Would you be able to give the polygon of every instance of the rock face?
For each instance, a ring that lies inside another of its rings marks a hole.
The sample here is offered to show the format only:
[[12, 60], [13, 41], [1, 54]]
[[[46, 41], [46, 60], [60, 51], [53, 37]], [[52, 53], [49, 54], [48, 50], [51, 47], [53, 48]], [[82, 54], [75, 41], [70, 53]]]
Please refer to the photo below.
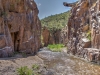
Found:
[[[100, 56], [99, 58], [100, 54], [100, 49], [99, 51], [100, 47], [100, 0], [82, 0], [80, 1], [72, 6], [70, 5], [72, 5], [73, 4], [64, 3], [65, 6], [71, 6], [71, 7], [72, 7], [71, 11], [71, 15], [68, 22], [68, 38], [67, 36], [68, 42], [68, 53], [71, 53], [75, 55], [79, 55], [84, 56], [84, 55], [89, 59], [98, 61], [97, 60], [97, 58], [99, 62]], [[88, 38], [88, 42], [87, 40]]]
[[12, 55], [14, 52], [15, 51], [23, 52], [28, 53], [32, 53], [32, 54], [37, 51], [40, 47], [40, 41], [41, 29], [41, 25], [40, 21], [38, 17], [38, 12], [39, 12], [37, 8], [36, 3], [35, 4], [34, 0], [0, 0], [0, 57], [3, 57], [12, 56]]
[[50, 36], [50, 32], [49, 31], [45, 26], [42, 31], [43, 40], [44, 46], [47, 46], [49, 44]]
[[58, 30], [51, 32], [45, 27], [42, 29], [42, 33], [43, 41], [45, 47], [49, 45], [47, 44], [56, 44], [63, 43], [63, 38], [64, 34], [60, 34], [64, 32], [60, 30]]
[[60, 39], [62, 44], [63, 43], [66, 47], [67, 43], [67, 37], [66, 39], [68, 32], [68, 26], [66, 25], [61, 31], [61, 35], [60, 33], [61, 37]]

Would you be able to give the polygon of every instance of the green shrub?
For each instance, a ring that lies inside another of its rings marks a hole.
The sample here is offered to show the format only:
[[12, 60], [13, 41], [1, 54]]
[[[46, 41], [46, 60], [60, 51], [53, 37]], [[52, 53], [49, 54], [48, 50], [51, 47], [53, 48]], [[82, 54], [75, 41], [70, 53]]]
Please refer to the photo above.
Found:
[[34, 70], [38, 70], [39, 69], [39, 65], [35, 64], [32, 66], [33, 71]]
[[33, 75], [33, 71], [26, 66], [19, 68], [17, 70], [18, 75]]
[[56, 52], [61, 52], [61, 51], [64, 46], [63, 44], [51, 44], [53, 45], [48, 45], [48, 47], [51, 51]]
[[90, 29], [87, 33], [87, 37], [91, 42], [91, 32]]

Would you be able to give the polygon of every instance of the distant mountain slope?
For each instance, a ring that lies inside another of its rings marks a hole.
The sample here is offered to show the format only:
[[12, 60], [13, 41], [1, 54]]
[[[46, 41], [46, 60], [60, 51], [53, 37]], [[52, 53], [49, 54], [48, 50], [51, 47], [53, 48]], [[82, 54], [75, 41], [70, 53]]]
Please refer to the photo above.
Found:
[[59, 29], [61, 29], [67, 24], [69, 16], [70, 16], [70, 11], [69, 11], [59, 14], [49, 16], [43, 19], [41, 19], [42, 27], [46, 26], [44, 27], [46, 27], [51, 31], [55, 31]]

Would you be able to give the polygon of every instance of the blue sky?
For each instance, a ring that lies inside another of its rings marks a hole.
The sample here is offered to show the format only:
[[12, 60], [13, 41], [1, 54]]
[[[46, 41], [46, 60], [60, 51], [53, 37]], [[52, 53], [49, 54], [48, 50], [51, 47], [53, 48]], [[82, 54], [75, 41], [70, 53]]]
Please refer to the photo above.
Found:
[[36, 3], [38, 7], [39, 11], [39, 18], [41, 19], [48, 16], [61, 13], [69, 10], [71, 8], [65, 7], [63, 6], [63, 2], [67, 2], [71, 3], [76, 1], [78, 0], [35, 0]]

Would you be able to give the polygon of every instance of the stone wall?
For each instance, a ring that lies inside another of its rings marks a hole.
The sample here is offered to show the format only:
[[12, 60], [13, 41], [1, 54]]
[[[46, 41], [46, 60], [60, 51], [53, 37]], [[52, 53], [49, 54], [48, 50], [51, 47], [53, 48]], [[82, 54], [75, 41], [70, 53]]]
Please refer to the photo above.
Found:
[[35, 54], [33, 53], [37, 52], [40, 47], [41, 41], [40, 42], [41, 30], [41, 24], [39, 19], [38, 16], [39, 11], [38, 11], [36, 3], [35, 4], [34, 0], [0, 0], [0, 57], [3, 57], [12, 56], [15, 51], [29, 53]]

